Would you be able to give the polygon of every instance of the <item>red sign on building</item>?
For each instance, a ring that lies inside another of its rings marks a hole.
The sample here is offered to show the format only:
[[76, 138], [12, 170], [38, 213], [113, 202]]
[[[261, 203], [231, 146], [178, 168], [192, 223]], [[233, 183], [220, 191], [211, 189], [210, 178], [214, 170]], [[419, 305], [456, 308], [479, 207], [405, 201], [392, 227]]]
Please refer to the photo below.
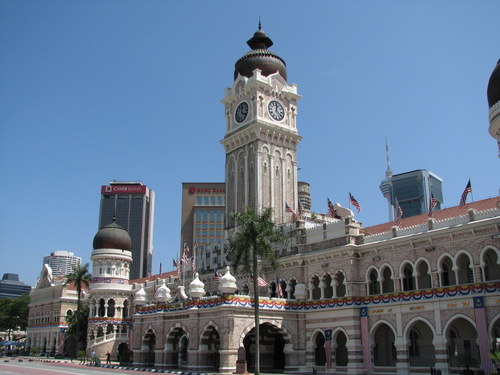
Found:
[[104, 194], [145, 194], [147, 190], [147, 187], [143, 185], [105, 185], [101, 187], [101, 193]]

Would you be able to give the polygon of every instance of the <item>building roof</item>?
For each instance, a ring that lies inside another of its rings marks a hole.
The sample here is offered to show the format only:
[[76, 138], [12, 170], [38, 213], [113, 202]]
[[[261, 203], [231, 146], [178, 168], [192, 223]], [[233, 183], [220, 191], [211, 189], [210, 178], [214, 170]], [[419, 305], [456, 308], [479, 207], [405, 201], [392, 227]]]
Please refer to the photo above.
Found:
[[171, 276], [173, 276], [177, 275], [177, 271], [167, 271], [169, 272], [165, 272], [155, 275], [151, 275], [146, 277], [135, 279], [130, 280], [128, 284], [138, 283], [142, 283], [148, 281], [152, 281], [158, 279], [165, 279]]
[[114, 222], [105, 226], [98, 231], [94, 238], [93, 243], [93, 249], [117, 249], [130, 251], [132, 248], [132, 241], [130, 236], [128, 232], [120, 226]]
[[259, 22], [259, 29], [255, 32], [253, 36], [247, 43], [252, 50], [248, 52], [235, 63], [234, 80], [236, 80], [239, 74], [240, 74], [249, 78], [252, 76], [255, 69], [260, 69], [263, 76], [268, 76], [271, 74], [278, 72], [285, 81], [287, 80], [287, 73], [285, 61], [273, 52], [267, 49], [274, 44], [262, 29]]
[[500, 101], [500, 59], [499, 59], [496, 66], [493, 71], [490, 77], [487, 90], [488, 103], [490, 108], [495, 104]]
[[[456, 206], [439, 210], [433, 211], [433, 218], [437, 220], [441, 220], [461, 215], [465, 215], [470, 208], [480, 211], [496, 207], [498, 207], [500, 200], [500, 196], [495, 197], [466, 204], [463, 208]], [[428, 219], [428, 214], [421, 214], [419, 215], [413, 216], [401, 219], [401, 227], [408, 227], [426, 223]], [[394, 221], [389, 222], [369, 227], [363, 228], [364, 234], [374, 234], [391, 231], [391, 228], [396, 225]]]

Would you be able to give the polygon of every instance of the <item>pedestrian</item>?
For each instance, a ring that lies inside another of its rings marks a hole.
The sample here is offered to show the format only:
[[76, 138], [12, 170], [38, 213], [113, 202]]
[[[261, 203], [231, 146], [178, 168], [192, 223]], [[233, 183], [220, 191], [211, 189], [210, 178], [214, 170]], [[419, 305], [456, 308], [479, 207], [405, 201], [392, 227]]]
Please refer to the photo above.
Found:
[[91, 355], [91, 363], [92, 365], [96, 365], [96, 354], [94, 350], [92, 350]]
[[106, 354], [106, 364], [111, 364], [111, 353], [108, 351]]

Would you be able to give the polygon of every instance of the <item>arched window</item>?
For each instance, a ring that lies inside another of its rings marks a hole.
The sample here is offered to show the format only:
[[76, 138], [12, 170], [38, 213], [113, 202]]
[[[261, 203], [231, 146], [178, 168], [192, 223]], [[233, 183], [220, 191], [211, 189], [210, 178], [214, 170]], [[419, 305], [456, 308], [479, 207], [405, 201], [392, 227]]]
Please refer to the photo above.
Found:
[[423, 261], [419, 263], [418, 268], [418, 288], [420, 289], [424, 289], [431, 288], [431, 277], [429, 272], [429, 268], [426, 262]]
[[338, 272], [336, 275], [336, 296], [339, 297], [345, 297], [346, 295], [346, 288], [344, 276], [342, 272]]
[[497, 254], [494, 249], [488, 249], [484, 254], [483, 258], [484, 268], [485, 281], [500, 280], [500, 266], [498, 263], [498, 258]]
[[100, 317], [104, 317], [105, 315], [105, 303], [104, 299], [100, 299], [99, 301], [98, 312], [98, 316]]
[[458, 277], [458, 283], [460, 284], [464, 284], [473, 283], [474, 281], [473, 271], [471, 267], [470, 260], [468, 256], [464, 254], [462, 254], [458, 257], [457, 261], [458, 271], [457, 269]]
[[123, 303], [123, 314], [122, 312], [123, 318], [128, 318], [129, 314], [129, 304], [128, 300], [125, 300]]
[[442, 260], [441, 265], [441, 286], [445, 286], [454, 285], [456, 284], [455, 279], [454, 271], [452, 269], [452, 262], [450, 258], [446, 257]]
[[404, 268], [403, 271], [403, 291], [410, 291], [415, 290], [415, 280], [413, 274], [413, 269], [411, 265], [407, 264]]
[[115, 315], [115, 303], [114, 299], [110, 299], [109, 301], [108, 299], [108, 306], [107, 311], [108, 309], [107, 316], [110, 317], [114, 317]]
[[389, 267], [385, 267], [382, 272], [382, 279], [383, 277], [382, 284], [382, 293], [390, 293], [394, 292], [394, 282], [391, 269]]
[[369, 275], [369, 285], [368, 292], [369, 290], [369, 295], [375, 295], [380, 294], [380, 285], [378, 279], [378, 274], [376, 270], [372, 269]]
[[319, 285], [320, 281], [318, 276], [314, 276], [311, 281], [312, 293], [312, 299], [315, 300], [319, 300], [321, 297], [321, 291], [319, 287]]
[[327, 300], [328, 299], [333, 297], [333, 289], [331, 285], [332, 283], [332, 279], [330, 274], [326, 274], [325, 276], [324, 274], [323, 281], [325, 286], [324, 289], [324, 296]]
[[347, 366], [348, 364], [348, 350], [346, 345], [347, 341], [347, 337], [346, 336], [343, 332], [339, 332], [337, 335], [336, 339], [335, 358], [335, 362], [337, 366]]

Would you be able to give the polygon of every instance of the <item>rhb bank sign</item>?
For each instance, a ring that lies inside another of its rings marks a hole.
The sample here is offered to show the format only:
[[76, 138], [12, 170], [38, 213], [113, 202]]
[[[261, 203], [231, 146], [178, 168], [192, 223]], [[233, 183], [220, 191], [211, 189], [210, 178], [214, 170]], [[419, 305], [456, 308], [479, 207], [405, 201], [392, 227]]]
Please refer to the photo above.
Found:
[[218, 194], [225, 193], [225, 189], [215, 188], [213, 188], [199, 187], [192, 186], [188, 188], [188, 194], [190, 195], [203, 194]]
[[101, 193], [104, 194], [145, 194], [146, 192], [147, 187], [142, 185], [106, 185], [101, 187]]

